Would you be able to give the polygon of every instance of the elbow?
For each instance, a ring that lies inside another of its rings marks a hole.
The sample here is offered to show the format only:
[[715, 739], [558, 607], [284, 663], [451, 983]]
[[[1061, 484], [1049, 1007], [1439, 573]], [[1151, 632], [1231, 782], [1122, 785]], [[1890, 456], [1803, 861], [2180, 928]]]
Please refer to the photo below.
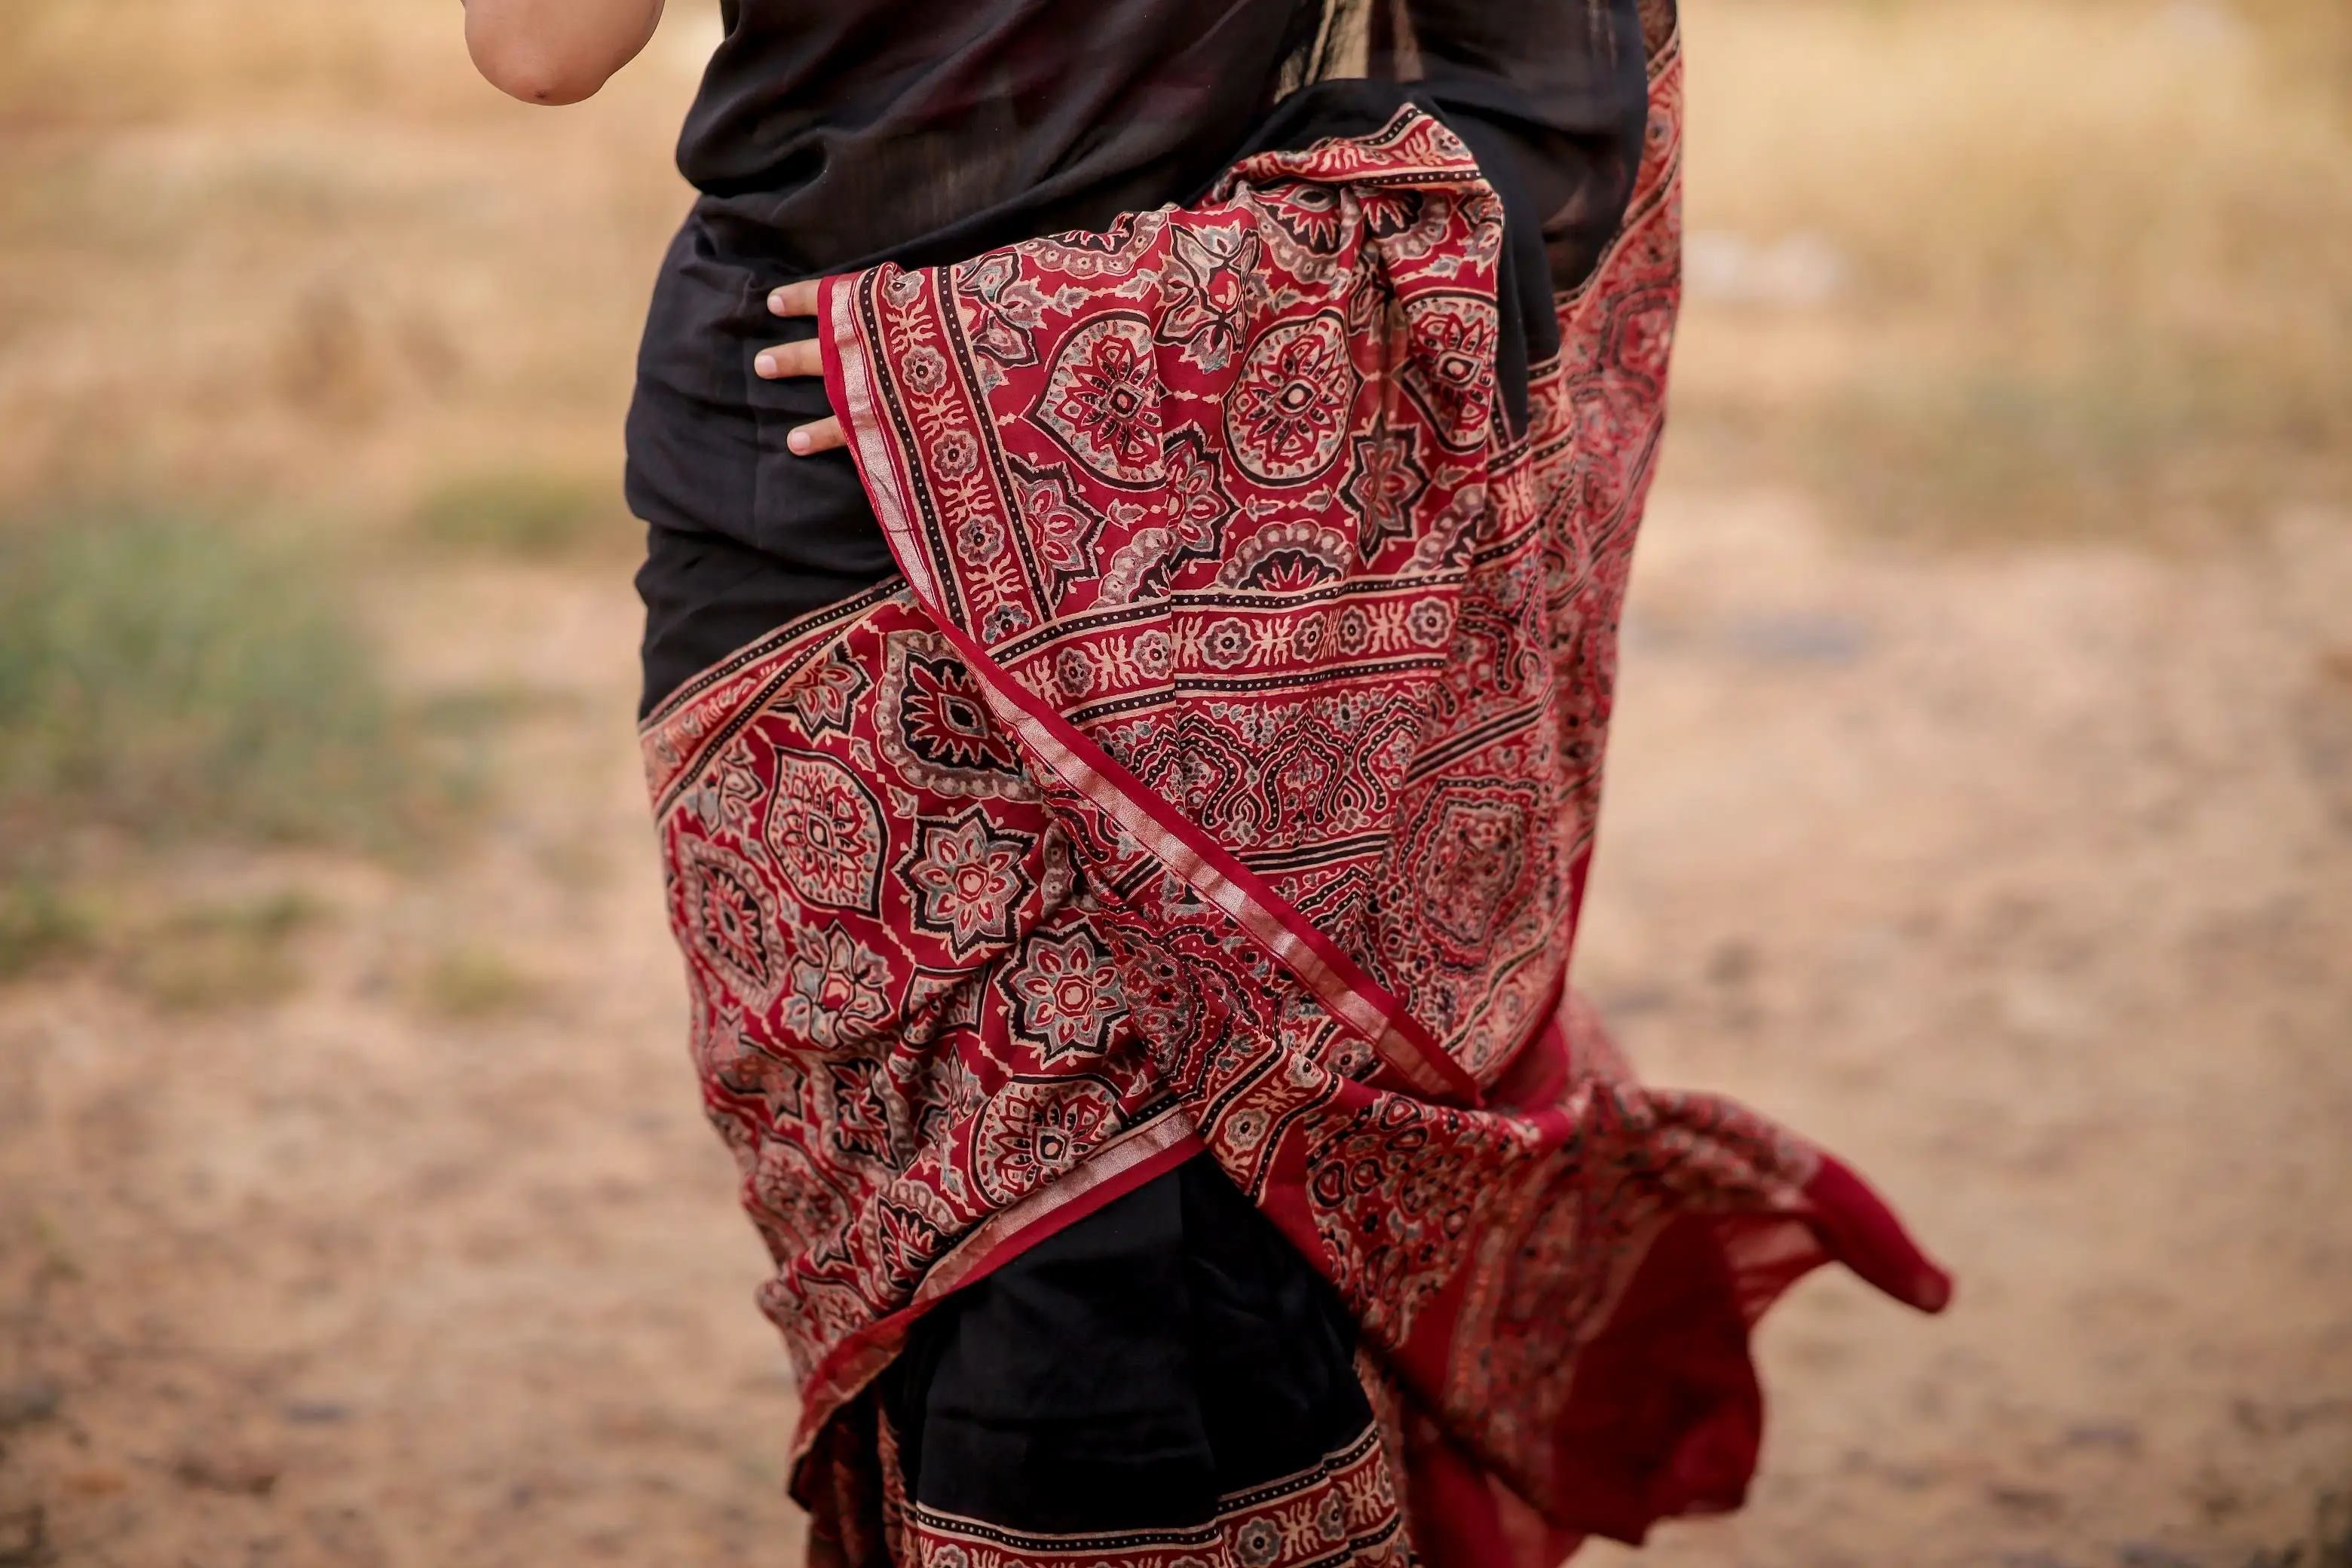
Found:
[[598, 92], [609, 74], [578, 61], [564, 59], [553, 51], [478, 35], [468, 29], [468, 51], [478, 70], [489, 83], [516, 100], [539, 105], [556, 106], [580, 102]]

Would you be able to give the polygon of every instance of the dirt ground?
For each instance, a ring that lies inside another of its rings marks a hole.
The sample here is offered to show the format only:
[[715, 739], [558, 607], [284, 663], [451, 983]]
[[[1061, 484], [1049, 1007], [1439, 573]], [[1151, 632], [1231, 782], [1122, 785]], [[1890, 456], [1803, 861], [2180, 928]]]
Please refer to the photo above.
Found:
[[[1667, 494], [1642, 548], [1594, 906], [1579, 970], [1651, 1077], [1733, 1090], [1824, 1140], [1873, 1173], [1962, 1279], [1948, 1318], [1916, 1319], [1838, 1277], [1805, 1284], [1761, 1337], [1775, 1422], [1749, 1511], [1662, 1530], [1645, 1560], [1672, 1564], [2238, 1564], [2302, 1537], [2319, 1496], [2352, 1479], [2352, 532], [2339, 518], [2289, 519], [2261, 559], [2168, 563], [2119, 552], [1922, 560], [1838, 542], [1790, 499]], [[717, 1142], [698, 1121], [628, 727], [634, 608], [619, 572], [499, 566], [421, 574], [386, 586], [378, 606], [411, 686], [521, 693], [496, 818], [463, 861], [421, 878], [299, 859], [192, 867], [189, 876], [299, 882], [332, 912], [301, 936], [305, 988], [267, 1007], [176, 1016], [70, 976], [0, 992], [0, 1562], [143, 1565], [796, 1562], [796, 1523], [778, 1488], [793, 1402], [781, 1359], [748, 1300], [761, 1264]], [[520, 977], [508, 1003], [452, 1018], [396, 984], [406, 953], [452, 942], [496, 944]]]
[[[1578, 972], [1650, 1078], [1738, 1093], [1864, 1169], [1960, 1278], [1951, 1313], [1921, 1320], [1831, 1274], [1801, 1285], [1760, 1335], [1772, 1424], [1750, 1509], [1579, 1558], [1601, 1568], [2347, 1568], [2352, 1542], [2352, 506], [2273, 495], [2199, 530], [2083, 528], [2064, 496], [1979, 537], [1834, 509], [1794, 487], [1811, 431], [1790, 409], [1885, 358], [1957, 387], [1953, 343], [2036, 342], [2051, 321], [2109, 321], [2134, 344], [2184, 321], [2279, 353], [2251, 386], [2342, 374], [2340, 252], [2261, 242], [2273, 210], [2352, 238], [2342, 120], [2276, 93], [2228, 6], [1694, 0], [1693, 214], [1715, 237], [1682, 341], [1677, 437], [1638, 559], [1597, 875]], [[416, 538], [415, 503], [447, 478], [610, 484], [643, 289], [684, 198], [665, 152], [713, 31], [708, 6], [677, 5], [653, 54], [592, 104], [551, 118], [496, 102], [465, 70], [446, 0], [272, 1], [117, 0], [33, 0], [33, 47], [0, 58], [0, 511], [111, 486], [340, 539], [403, 693], [487, 715], [488, 806], [446, 855], [408, 862], [216, 846], [123, 871], [113, 896], [172, 910], [299, 896], [278, 983], [180, 1006], [110, 962], [64, 963], [0, 986], [0, 1568], [526, 1568], [596, 1562], [794, 1568], [800, 1526], [780, 1487], [794, 1402], [782, 1356], [750, 1300], [763, 1261], [696, 1100], [629, 721], [636, 678], [625, 535], [535, 563]], [[2174, 426], [2116, 416], [2177, 391], [2134, 360], [2026, 408], [2035, 431], [2062, 414], [2152, 473]], [[1975, 483], [2005, 430], [1927, 402], [1946, 485]], [[2198, 458], [2269, 479], [2278, 448], [2206, 425]]]

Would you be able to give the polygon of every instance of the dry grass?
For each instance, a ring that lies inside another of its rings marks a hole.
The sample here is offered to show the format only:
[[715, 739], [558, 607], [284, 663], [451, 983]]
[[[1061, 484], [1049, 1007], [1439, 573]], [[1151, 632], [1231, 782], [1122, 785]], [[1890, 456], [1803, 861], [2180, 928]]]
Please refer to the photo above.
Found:
[[556, 114], [508, 102], [473, 76], [446, 0], [394, 0], [362, 7], [295, 0], [260, 11], [228, 0], [17, 0], [0, 89], [0, 503], [98, 492], [325, 502], [360, 525], [397, 520], [451, 473], [541, 470], [615, 494], [618, 426], [646, 288], [687, 196], [667, 156], [709, 20], [680, 17], [645, 59], [591, 105]]
[[416, 984], [417, 998], [433, 1013], [448, 1019], [480, 1019], [514, 1012], [538, 998], [541, 987], [499, 949], [476, 942], [457, 946], [437, 953], [425, 967]]
[[188, 520], [80, 515], [0, 531], [0, 817], [14, 846], [36, 846], [93, 825], [151, 842], [208, 832], [264, 840], [307, 839], [367, 843], [415, 807], [400, 723], [365, 641], [310, 555], [255, 545], [229, 531]]
[[[1708, 482], [1806, 481], [1872, 529], [1986, 538], [2095, 531], [2160, 537], [2239, 524], [2290, 500], [2337, 502], [2352, 490], [2352, 13], [2331, 0], [1692, 0], [1694, 229], [1771, 240], [1814, 235], [1844, 258], [1848, 287], [1825, 303], [1780, 307], [1695, 298], [1684, 340], [1675, 474]], [[616, 431], [646, 285], [686, 196], [667, 155], [711, 20], [678, 11], [652, 51], [590, 105], [555, 114], [505, 103], [469, 73], [446, 0], [287, 0], [257, 16], [236, 0], [16, 0], [0, 104], [0, 499], [123, 489], [331, 500], [361, 526], [433, 511], [466, 475], [520, 474], [614, 516]], [[535, 551], [559, 533], [503, 502], [428, 532]]]
[[304, 844], [401, 856], [440, 839], [478, 788], [465, 727], [389, 690], [374, 642], [357, 626], [332, 555], [304, 542], [257, 541], [248, 531], [184, 517], [84, 511], [0, 524], [0, 979], [68, 955], [100, 957], [121, 980], [168, 1007], [270, 1001], [298, 981], [288, 942], [318, 912], [300, 894], [284, 889], [227, 900], [164, 898], [148, 874], [173, 858], [234, 847]]
[[268, 1003], [285, 997], [299, 988], [303, 973], [291, 946], [295, 938], [323, 913], [316, 903], [297, 890], [283, 889], [253, 897], [213, 900], [172, 909], [160, 919], [121, 933], [118, 971], [144, 995], [166, 1010], [190, 1011]]
[[2352, 97], [2343, 8], [2294, 3], [2234, 9], [2206, 0], [2146, 5], [1962, 0], [1880, 4], [1714, 1], [1690, 6], [1694, 95], [1689, 210], [1694, 231], [1824, 237], [1848, 261], [1849, 286], [1827, 305], [1778, 309], [1695, 299], [1679, 365], [1684, 459], [1691, 471], [1734, 479], [1759, 469], [1821, 483], [1875, 528], [2013, 535], [2076, 531], [2168, 534], [2182, 523], [2236, 525], [2289, 500], [2341, 500], [2352, 489]]

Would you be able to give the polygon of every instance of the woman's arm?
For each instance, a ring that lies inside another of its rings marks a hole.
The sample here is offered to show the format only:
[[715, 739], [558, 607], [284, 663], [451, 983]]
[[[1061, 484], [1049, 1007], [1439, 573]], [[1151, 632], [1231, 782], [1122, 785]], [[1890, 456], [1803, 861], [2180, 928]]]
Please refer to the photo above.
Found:
[[467, 50], [481, 75], [503, 91], [524, 101], [551, 105], [573, 103], [589, 97], [643, 48], [661, 17], [664, 0], [465, 0]]

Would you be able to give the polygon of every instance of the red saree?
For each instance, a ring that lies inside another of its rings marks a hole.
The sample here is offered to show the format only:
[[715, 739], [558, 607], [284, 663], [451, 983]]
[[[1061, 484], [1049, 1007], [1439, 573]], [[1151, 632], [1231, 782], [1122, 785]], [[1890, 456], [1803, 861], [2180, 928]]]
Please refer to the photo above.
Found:
[[[1452, 132], [1410, 109], [1377, 135], [1245, 160], [1206, 202], [919, 272], [887, 267], [825, 284], [827, 386], [905, 578], [785, 627], [688, 683], [646, 721], [645, 743], [707, 1097], [777, 1266], [761, 1294], [803, 1379], [794, 1491], [818, 1516], [817, 1561], [1200, 1564], [1404, 1562], [1548, 1568], [1593, 1532], [1635, 1542], [1657, 1518], [1739, 1503], [1761, 1430], [1748, 1331], [1781, 1289], [1828, 1258], [1931, 1311], [1949, 1288], [1858, 1178], [1808, 1143], [1727, 1100], [1635, 1084], [1565, 978], [1592, 839], [1625, 574], [1654, 458], [1678, 287], [1679, 59], [1672, 37], [1653, 40], [1652, 132], [1624, 228], [1588, 283], [1557, 301], [1563, 353], [1530, 373], [1528, 427], [1514, 435], [1496, 406], [1498, 203]], [[866, 1394], [918, 1314], [1029, 1246], [1204, 1149], [1338, 1290], [1361, 1331], [1361, 1371], [1380, 1419], [1359, 1450], [1234, 1506], [1209, 1536], [1049, 1547], [912, 1516], [890, 1494], [887, 1445]]]

